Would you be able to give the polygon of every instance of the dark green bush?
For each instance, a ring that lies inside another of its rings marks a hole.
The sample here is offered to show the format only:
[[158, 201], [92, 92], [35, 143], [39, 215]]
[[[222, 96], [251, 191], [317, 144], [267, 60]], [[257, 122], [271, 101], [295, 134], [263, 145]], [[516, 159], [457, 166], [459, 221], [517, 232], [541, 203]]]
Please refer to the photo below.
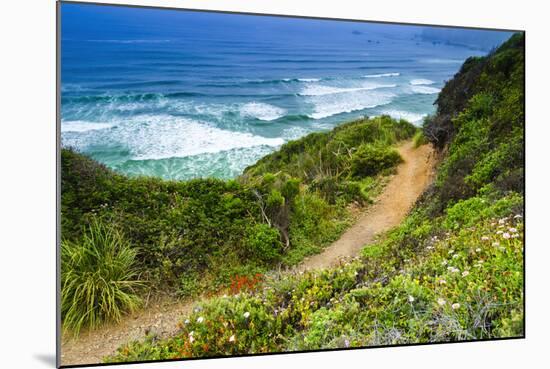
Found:
[[402, 161], [402, 158], [396, 150], [392, 148], [375, 145], [361, 145], [353, 155], [351, 162], [351, 172], [354, 177], [363, 177], [376, 175], [382, 171], [393, 167]]

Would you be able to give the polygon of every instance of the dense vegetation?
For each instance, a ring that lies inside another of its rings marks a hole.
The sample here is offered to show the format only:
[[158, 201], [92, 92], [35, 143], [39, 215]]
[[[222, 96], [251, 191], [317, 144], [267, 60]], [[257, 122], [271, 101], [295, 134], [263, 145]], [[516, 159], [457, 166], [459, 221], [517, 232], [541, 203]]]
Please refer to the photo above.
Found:
[[[524, 35], [517, 34], [486, 57], [468, 59], [454, 78], [446, 84], [439, 96], [437, 113], [424, 122], [424, 137], [441, 150], [442, 157], [435, 182], [424, 194], [408, 217], [382, 241], [364, 248], [360, 257], [336, 268], [303, 274], [274, 276], [259, 284], [245, 284], [230, 295], [201, 301], [189, 317], [185, 317], [176, 336], [162, 340], [152, 337], [125, 345], [108, 362], [207, 356], [405, 343], [434, 342], [523, 336], [524, 332], [523, 290], [524, 102]], [[277, 170], [276, 161], [292, 173], [294, 160], [307, 157], [302, 148], [290, 146], [285, 153], [277, 154], [277, 161], [263, 160], [248, 171], [262, 168]], [[310, 181], [307, 170], [301, 180]], [[347, 176], [353, 178], [353, 171], [350, 165]]]
[[[235, 180], [201, 179], [186, 181], [168, 181], [148, 177], [130, 178], [117, 173], [89, 158], [68, 148], [62, 149], [62, 233], [64, 254], [87, 254], [86, 261], [74, 257], [62, 263], [63, 295], [62, 311], [65, 327], [78, 329], [111, 318], [118, 319], [120, 312], [133, 309], [144, 290], [154, 288], [186, 296], [213, 291], [280, 266], [288, 266], [298, 263], [304, 256], [318, 252], [333, 240], [353, 221], [348, 205], [365, 206], [383, 185], [384, 179], [402, 159], [393, 146], [403, 139], [410, 138], [418, 129], [404, 121], [397, 122], [388, 117], [376, 117], [343, 124], [331, 132], [316, 133], [286, 144], [277, 152], [264, 158]], [[132, 257], [124, 261], [127, 277], [109, 273], [116, 266], [118, 255], [107, 257], [111, 251], [105, 250], [106, 245], [117, 243], [116, 249], [132, 249]], [[116, 311], [105, 307], [106, 294], [110, 305], [117, 303]], [[104, 234], [117, 236], [107, 242], [101, 241]], [[126, 287], [138, 282], [142, 290]], [[93, 290], [93, 295], [85, 294], [86, 289]], [[139, 276], [132, 272], [136, 268], [140, 270]]]

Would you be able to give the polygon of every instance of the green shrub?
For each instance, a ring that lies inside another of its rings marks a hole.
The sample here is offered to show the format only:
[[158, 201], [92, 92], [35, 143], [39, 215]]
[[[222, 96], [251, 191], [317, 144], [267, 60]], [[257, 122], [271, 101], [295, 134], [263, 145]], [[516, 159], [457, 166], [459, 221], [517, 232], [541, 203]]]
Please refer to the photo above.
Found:
[[118, 231], [95, 219], [91, 223], [80, 242], [63, 241], [61, 248], [61, 307], [63, 324], [64, 328], [72, 329], [76, 335], [83, 326], [95, 327], [104, 321], [109, 320], [118, 321], [125, 312], [132, 311], [140, 305], [140, 299], [137, 294], [137, 289], [142, 285], [135, 264], [136, 251], [122, 236]]
[[383, 170], [388, 169], [393, 167], [402, 161], [402, 159], [398, 152], [394, 149], [377, 145], [361, 145], [353, 155], [351, 162], [351, 172], [353, 176], [358, 177], [372, 176], [378, 174]]
[[303, 193], [294, 200], [294, 207], [290, 219], [290, 234], [291, 246], [282, 257], [285, 264], [292, 265], [296, 264], [306, 256], [311, 255], [320, 251], [327, 245], [337, 239], [344, 230], [350, 223], [349, 211], [342, 206], [329, 204], [323, 197], [316, 193]]
[[180, 279], [179, 294], [186, 297], [193, 297], [197, 296], [200, 291], [200, 286], [199, 282], [200, 278], [196, 272], [190, 272], [190, 273], [182, 275]]
[[271, 263], [277, 260], [281, 256], [282, 247], [278, 230], [266, 224], [260, 223], [249, 228], [245, 244], [247, 250], [245, 257], [260, 261], [266, 263]]
[[413, 137], [413, 144], [415, 148], [417, 148], [424, 145], [428, 143], [428, 141], [421, 130], [419, 130]]

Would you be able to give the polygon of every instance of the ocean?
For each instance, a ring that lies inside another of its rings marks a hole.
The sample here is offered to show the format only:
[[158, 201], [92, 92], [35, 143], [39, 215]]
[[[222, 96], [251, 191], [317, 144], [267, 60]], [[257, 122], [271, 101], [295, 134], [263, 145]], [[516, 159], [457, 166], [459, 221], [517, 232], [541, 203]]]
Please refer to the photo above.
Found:
[[167, 10], [146, 9], [76, 4], [63, 4], [61, 22], [61, 138], [63, 147], [73, 147], [123, 174], [153, 176], [177, 180], [201, 177], [233, 178], [263, 156], [275, 150], [286, 142], [316, 131], [328, 130], [340, 123], [361, 117], [385, 114], [420, 125], [424, 117], [434, 112], [434, 101], [445, 82], [457, 72], [466, 58], [488, 53], [474, 45], [456, 45], [422, 38], [422, 32], [426, 27]]

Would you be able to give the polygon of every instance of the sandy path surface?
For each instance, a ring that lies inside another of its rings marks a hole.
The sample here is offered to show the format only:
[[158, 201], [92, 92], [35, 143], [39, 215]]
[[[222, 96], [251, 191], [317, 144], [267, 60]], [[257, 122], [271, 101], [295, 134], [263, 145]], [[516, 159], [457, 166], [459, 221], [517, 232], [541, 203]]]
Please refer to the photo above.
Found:
[[[412, 142], [407, 142], [397, 148], [405, 161], [397, 167], [397, 172], [390, 180], [377, 200], [362, 214], [354, 225], [343, 234], [341, 238], [328, 247], [321, 253], [306, 259], [293, 270], [299, 271], [326, 268], [336, 264], [343, 258], [356, 256], [363, 246], [373, 242], [376, 236], [387, 231], [400, 223], [429, 183], [432, 177], [434, 162], [434, 155], [430, 145], [425, 145], [415, 149]], [[103, 358], [114, 353], [118, 347], [132, 340], [140, 339], [149, 333], [155, 333], [161, 338], [175, 335], [178, 330], [177, 324], [183, 315], [190, 313], [195, 301], [179, 301], [169, 298], [161, 298], [136, 313], [126, 315], [119, 324], [111, 323], [90, 331], [83, 331], [77, 339], [63, 337], [61, 361], [62, 365], [101, 363]]]
[[411, 208], [430, 182], [432, 178], [433, 169], [435, 160], [431, 145], [425, 145], [415, 149], [412, 142], [408, 142], [397, 148], [404, 161], [397, 167], [397, 172], [389, 181], [382, 193], [368, 210], [360, 216], [356, 223], [344, 233], [341, 237], [321, 253], [305, 259], [301, 264], [296, 267], [297, 271], [320, 269], [336, 265], [342, 258], [356, 256], [364, 246], [375, 241], [376, 236], [387, 231], [400, 224]]
[[144, 308], [132, 314], [124, 316], [120, 322], [106, 324], [94, 330], [82, 331], [76, 340], [68, 336], [63, 337], [61, 357], [61, 365], [68, 365], [102, 363], [105, 356], [115, 353], [116, 349], [129, 341], [141, 339], [149, 333], [154, 333], [161, 337], [167, 337], [175, 335], [178, 330], [177, 324], [183, 316], [190, 313], [195, 301], [180, 301], [165, 297], [151, 303]]

